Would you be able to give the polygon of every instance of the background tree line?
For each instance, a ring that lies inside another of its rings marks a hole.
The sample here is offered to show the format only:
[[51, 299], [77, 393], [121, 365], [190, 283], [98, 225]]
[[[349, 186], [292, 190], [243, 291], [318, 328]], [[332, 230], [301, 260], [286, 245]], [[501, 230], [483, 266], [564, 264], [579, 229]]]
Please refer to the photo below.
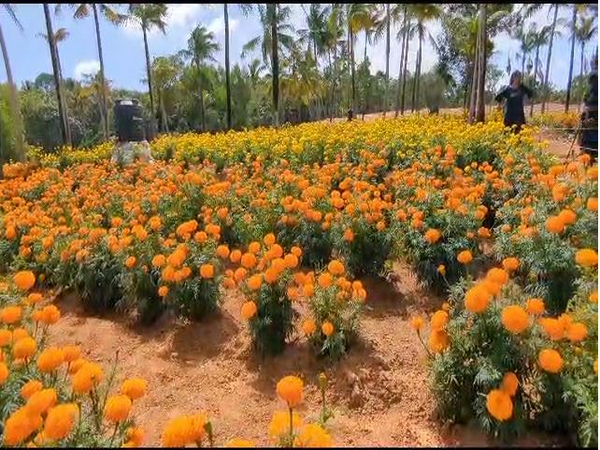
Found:
[[[61, 145], [88, 146], [108, 139], [114, 131], [112, 108], [116, 99], [124, 97], [138, 98], [152, 117], [159, 132], [213, 131], [344, 117], [351, 107], [356, 118], [375, 111], [394, 116], [427, 108], [434, 113], [441, 107], [464, 107], [472, 121], [483, 120], [500, 78], [515, 69], [522, 70], [526, 82], [535, 90], [544, 111], [547, 101], [563, 101], [567, 111], [573, 103], [580, 103], [590, 62], [585, 59], [586, 47], [593, 44], [597, 29], [597, 5], [574, 5], [552, 4], [546, 24], [524, 23], [544, 5], [525, 5], [517, 9], [511, 4], [381, 4], [342, 3], [302, 5], [306, 24], [297, 30], [290, 22], [291, 8], [286, 4], [222, 5], [225, 31], [225, 46], [221, 49], [213, 34], [200, 23], [190, 34], [186, 46], [174, 55], [151, 57], [147, 36], [152, 29], [168, 33], [166, 4], [136, 4], [121, 9], [107, 4], [70, 4], [39, 8], [45, 17], [46, 29], [36, 31], [47, 42], [52, 61], [52, 73], [43, 73], [17, 87], [12, 79], [8, 50], [1, 31], [2, 21], [8, 19], [21, 26], [14, 7], [3, 3], [0, 18], [0, 43], [8, 80], [0, 89], [0, 160], [20, 159], [25, 141], [51, 150]], [[104, 69], [102, 41], [99, 24], [101, 17], [118, 27], [128, 22], [140, 27], [144, 41], [147, 91], [142, 92], [117, 89]], [[69, 38], [68, 29], [53, 29], [54, 15], [67, 13], [95, 27], [100, 71], [79, 81], [63, 77], [60, 61], [60, 43]], [[228, 16], [231, 8], [239, 8], [244, 15], [259, 18], [262, 32], [243, 46], [242, 57], [258, 52], [261, 56], [244, 65], [230, 64]], [[554, 38], [561, 34], [570, 37], [569, 85], [558, 88], [549, 83]], [[505, 31], [520, 42], [519, 53], [509, 56], [505, 69], [489, 63], [495, 48], [493, 38]], [[369, 49], [381, 39], [385, 44], [386, 69], [372, 74]], [[438, 63], [426, 73], [422, 67], [424, 43], [429, 41], [438, 54]], [[571, 20], [560, 20], [557, 15], [561, 7], [571, 11]], [[430, 31], [435, 20], [441, 24], [441, 32], [435, 38]], [[398, 67], [390, 67], [392, 50], [400, 55]], [[408, 52], [416, 52], [415, 63], [408, 64]], [[358, 35], [364, 35], [364, 48], [358, 48]], [[362, 62], [357, 62], [357, 52], [363, 52]], [[221, 51], [224, 55], [224, 65], [220, 65]]]

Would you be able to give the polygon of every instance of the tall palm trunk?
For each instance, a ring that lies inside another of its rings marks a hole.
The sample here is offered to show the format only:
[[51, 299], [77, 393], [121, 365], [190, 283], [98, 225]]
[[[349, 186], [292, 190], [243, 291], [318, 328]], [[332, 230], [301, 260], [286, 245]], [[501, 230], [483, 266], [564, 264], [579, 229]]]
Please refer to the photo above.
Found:
[[269, 4], [268, 6], [271, 11], [271, 36], [272, 46], [271, 50], [272, 68], [272, 83], [273, 105], [273, 123], [276, 128], [279, 124], [279, 68], [278, 45], [277, 20], [277, 4]]
[[548, 94], [548, 88], [550, 65], [552, 53], [553, 41], [556, 26], [558, 10], [559, 5], [555, 3], [554, 8], [554, 13], [550, 36], [547, 58], [546, 65], [545, 75], [543, 85], [543, 92], [541, 110], [542, 115], [545, 111]]
[[56, 91], [58, 103], [59, 117], [61, 128], [61, 136], [64, 145], [70, 145], [66, 129], [67, 119], [65, 114], [62, 88], [60, 80], [57, 59], [56, 49], [49, 8], [48, 4], [44, 3], [43, 5], [47, 31], [48, 41], [50, 49], [51, 58]]
[[[534, 67], [533, 80], [537, 79], [538, 66], [539, 54], [540, 45], [536, 45], [535, 62]], [[534, 116], [533, 115], [534, 106], [535, 102], [535, 96], [529, 101], [531, 101], [530, 110], [530, 117]]]
[[568, 112], [571, 98], [572, 79], [574, 66], [575, 44], [576, 23], [577, 15], [577, 5], [573, 5], [573, 10], [572, 21], [570, 58], [569, 71], [566, 96], [565, 112]]
[[[408, 52], [410, 39], [408, 33], [405, 42], [404, 58], [403, 69], [402, 84], [401, 105], [401, 115], [404, 115], [405, 107], [405, 97], [407, 77]], [[408, 26], [407, 30], [410, 29], [410, 18], [407, 25]]]
[[148, 88], [150, 104], [151, 123], [154, 124], [154, 119], [156, 115], [154, 107], [154, 101], [152, 85], [152, 81], [151, 66], [149, 50], [147, 36], [147, 32], [146, 25], [142, 24], [143, 37], [144, 41], [146, 62], [147, 70]]
[[98, 15], [96, 3], [92, 3], [92, 5], [94, 16], [95, 27], [97, 44], [98, 54], [100, 66], [100, 82], [102, 86], [101, 92], [101, 96], [103, 115], [104, 119], [103, 123], [103, 127], [104, 139], [107, 140], [109, 136], [108, 115], [108, 109], [104, 86], [105, 86], [105, 76], [103, 56]]
[[226, 113], [227, 127], [228, 131], [231, 128], [232, 124], [231, 97], [230, 70], [229, 40], [229, 30], [228, 7], [226, 3], [224, 5], [224, 15], [225, 37], [225, 66], [226, 88]]
[[389, 99], [389, 70], [390, 48], [390, 5], [388, 2], [386, 5], [386, 64], [385, 87], [384, 103], [383, 116], [385, 117], [387, 112]]
[[407, 18], [406, 11], [407, 7], [405, 5], [404, 8], [403, 31], [401, 46], [401, 55], [399, 65], [398, 79], [396, 93], [395, 118], [399, 117], [398, 116], [400, 104], [401, 82], [403, 71], [403, 63], [404, 59], [405, 43], [407, 36], [406, 26]]
[[478, 61], [478, 57], [480, 50], [480, 35], [481, 34], [477, 33], [476, 40], [476, 46], [474, 55], [473, 60], [473, 70], [471, 80], [468, 121], [472, 124], [475, 118], [476, 102], [477, 81], [479, 66]]
[[351, 63], [351, 78], [352, 100], [351, 98], [352, 104], [352, 109], [355, 113], [356, 109], [356, 95], [355, 72], [355, 65], [354, 42], [354, 36], [349, 24], [349, 44]]
[[417, 57], [415, 63], [415, 70], [413, 82], [412, 97], [411, 108], [411, 112], [414, 112], [417, 107], [416, 103], [417, 101], [417, 93], [418, 85], [420, 56], [421, 52], [421, 47], [422, 41], [419, 35], [419, 48], [417, 52]]
[[486, 46], [487, 34], [486, 30], [487, 18], [487, 3], [480, 3], [479, 8], [479, 32], [480, 38], [479, 63], [477, 82], [476, 121], [481, 122], [485, 122], [485, 85], [486, 63]]
[[[582, 41], [581, 44], [580, 68], [580, 76], [582, 80], [582, 78], [584, 74], [584, 56], [585, 42]], [[578, 108], [578, 112], [579, 112], [581, 108], [581, 104], [583, 103], [584, 89], [582, 89], [581, 92], [581, 96], [579, 100]]]
[[2, 151], [0, 154], [0, 162], [6, 162], [12, 155], [18, 161], [24, 160], [24, 145], [22, 120], [19, 108], [18, 94], [17, 89], [12, 76], [12, 72], [5, 42], [1, 26], [0, 27], [0, 45], [2, 52], [9, 88], [9, 103], [11, 111], [14, 133], [15, 150], [14, 155], [6, 154]]
[[422, 62], [422, 45], [423, 39], [421, 35], [419, 39], [418, 60], [418, 74], [416, 78], [416, 96], [415, 94], [416, 104], [415, 108], [417, 112], [417, 114], [420, 110], [420, 82]]
[[[67, 104], [66, 94], [62, 96], [63, 104], [63, 110], [65, 111], [67, 139], [69, 143], [72, 143], [72, 137], [70, 124], [69, 119], [69, 114]], [[61, 63], [58, 48], [58, 44], [55, 42], [57, 64], [58, 66], [58, 73], [59, 81], [61, 85], [61, 89], [64, 94], [64, 79], [63, 79]]]

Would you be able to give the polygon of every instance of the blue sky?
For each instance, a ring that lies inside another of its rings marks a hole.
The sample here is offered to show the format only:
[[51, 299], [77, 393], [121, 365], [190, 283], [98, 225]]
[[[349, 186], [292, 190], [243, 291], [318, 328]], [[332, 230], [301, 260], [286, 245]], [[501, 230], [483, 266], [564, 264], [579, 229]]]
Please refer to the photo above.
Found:
[[[51, 63], [47, 43], [37, 34], [46, 31], [42, 4], [14, 5], [14, 7], [25, 31], [19, 31], [4, 10], [0, 9], [0, 22], [3, 28], [15, 80], [19, 83], [25, 80], [33, 80], [41, 72], [51, 73]], [[145, 63], [143, 42], [141, 31], [134, 26], [116, 27], [102, 19], [100, 26], [102, 35], [106, 75], [117, 88], [144, 89]], [[166, 34], [155, 32], [150, 35], [149, 44], [151, 56], [171, 54], [185, 47], [190, 31], [199, 23], [215, 33], [216, 40], [224, 47], [223, 5], [189, 4], [171, 4], [169, 8], [168, 26]], [[93, 18], [78, 20], [72, 19], [72, 10], [64, 4], [61, 14], [53, 17], [54, 30], [63, 27], [69, 31], [70, 37], [59, 45], [64, 76], [78, 78], [84, 73], [97, 70], [98, 60]], [[229, 5], [232, 63], [241, 62], [246, 64], [251, 60], [251, 56], [242, 61], [240, 55], [243, 44], [260, 33], [260, 25], [257, 16], [244, 17], [236, 5]], [[551, 68], [551, 83], [560, 86], [566, 86], [570, 45], [568, 35], [555, 40]], [[495, 38], [496, 51], [491, 61], [504, 71], [509, 53], [513, 68], [521, 66], [515, 59], [515, 54], [518, 50], [518, 43], [504, 33]], [[372, 63], [372, 71], [385, 70], [385, 42], [379, 42], [367, 50]], [[437, 57], [430, 43], [425, 43], [423, 57], [423, 69], [427, 70], [435, 64]], [[392, 42], [390, 69], [392, 76], [397, 76], [399, 59], [399, 42]], [[291, 5], [293, 11], [291, 23], [297, 28], [305, 27], [304, 14], [300, 5]], [[547, 6], [529, 21], [541, 25], [550, 22]], [[360, 34], [357, 45], [357, 61], [363, 60], [364, 36]], [[409, 67], [414, 67], [417, 46], [412, 43], [409, 55]], [[434, 36], [439, 32], [440, 23], [432, 23], [429, 28]], [[0, 64], [0, 81], [6, 80], [4, 66]], [[570, 17], [570, 11], [564, 9], [558, 15], [566, 18]], [[223, 65], [223, 50], [214, 57]], [[594, 50], [596, 45], [590, 45], [586, 52], [588, 57]], [[579, 62], [579, 49], [577, 45], [575, 61]], [[545, 48], [541, 57], [545, 64], [546, 53]], [[509, 76], [505, 75], [500, 83], [505, 83]], [[577, 62], [575, 73], [580, 69]]]

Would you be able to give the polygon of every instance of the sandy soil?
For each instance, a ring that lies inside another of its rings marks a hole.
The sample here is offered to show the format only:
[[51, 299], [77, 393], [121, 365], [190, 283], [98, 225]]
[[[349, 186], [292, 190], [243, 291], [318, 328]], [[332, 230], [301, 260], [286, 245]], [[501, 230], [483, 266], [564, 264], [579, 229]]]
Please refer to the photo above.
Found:
[[[224, 445], [229, 438], [243, 437], [264, 445], [268, 445], [267, 428], [273, 413], [284, 406], [275, 395], [275, 385], [282, 376], [295, 373], [305, 379], [305, 401], [300, 411], [307, 420], [315, 420], [319, 414], [320, 402], [317, 381], [318, 374], [324, 370], [329, 379], [328, 402], [333, 406], [335, 416], [328, 424], [335, 443], [340, 446], [475, 446], [496, 445], [472, 427], [442, 425], [436, 420], [432, 395], [429, 390], [425, 353], [409, 324], [410, 318], [417, 313], [426, 314], [433, 312], [443, 301], [419, 288], [414, 274], [405, 266], [397, 264], [390, 280], [365, 280], [368, 296], [359, 341], [340, 363], [331, 365], [312, 356], [303, 338], [298, 336], [282, 355], [262, 360], [252, 352], [248, 331], [239, 314], [243, 298], [236, 291], [226, 294], [220, 315], [200, 323], [185, 323], [166, 316], [152, 327], [144, 328], [129, 324], [124, 316], [92, 317], [83, 312], [75, 295], [65, 295], [58, 302], [64, 317], [53, 329], [51, 340], [59, 344], [74, 343], [80, 345], [88, 358], [103, 362], [105, 368], [118, 350], [120, 366], [117, 382], [128, 376], [141, 376], [148, 380], [151, 392], [135, 406], [136, 419], [146, 432], [146, 445], [159, 446], [161, 432], [166, 422], [176, 415], [204, 411], [211, 415], [218, 445]], [[519, 444], [523, 446], [554, 445], [557, 441], [548, 437], [531, 434]]]

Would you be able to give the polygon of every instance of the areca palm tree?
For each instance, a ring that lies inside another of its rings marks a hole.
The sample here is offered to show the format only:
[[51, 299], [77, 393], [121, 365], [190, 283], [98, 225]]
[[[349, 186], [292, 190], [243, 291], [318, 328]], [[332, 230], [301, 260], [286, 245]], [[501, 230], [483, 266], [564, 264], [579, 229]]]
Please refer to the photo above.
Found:
[[67, 132], [68, 124], [68, 119], [65, 108], [65, 101], [58, 61], [58, 54], [56, 44], [55, 36], [53, 31], [49, 5], [45, 2], [43, 6], [47, 32], [47, 41], [49, 45], [52, 64], [57, 98], [58, 102], [58, 107], [61, 129], [61, 134], [64, 145], [71, 145], [69, 133]]
[[353, 111], [356, 111], [356, 76], [355, 53], [354, 49], [357, 33], [360, 31], [370, 29], [373, 25], [372, 5], [361, 3], [348, 3], [345, 8], [347, 31], [347, 45], [350, 59], [351, 79], [351, 106]]
[[[270, 61], [271, 65], [272, 98], [273, 100], [273, 122], [274, 126], [278, 126], [279, 122], [279, 58], [280, 54], [284, 49], [290, 51], [294, 45], [294, 39], [290, 33], [295, 29], [287, 22], [291, 14], [291, 10], [289, 6], [282, 6], [278, 4], [258, 4], [256, 7], [262, 27], [262, 34], [248, 41], [243, 47], [241, 55], [243, 59], [250, 52], [255, 50], [260, 47], [264, 61]], [[240, 6], [244, 14], [248, 15], [253, 8], [252, 5], [244, 4]]]
[[415, 29], [418, 39], [419, 45], [415, 67], [415, 77], [413, 85], [413, 92], [411, 109], [413, 110], [418, 109], [420, 81], [422, 58], [422, 44], [426, 37], [428, 37], [435, 47], [435, 41], [432, 35], [426, 30], [426, 23], [439, 17], [440, 13], [439, 7], [434, 4], [414, 4], [410, 6], [411, 10], [411, 14], [415, 19]]
[[[219, 48], [219, 46], [214, 40], [214, 35], [212, 32], [208, 32], [206, 28], [202, 26], [197, 26], [192, 32], [188, 41], [188, 45], [187, 49], [181, 51], [182, 56], [189, 58], [200, 74], [201, 67], [206, 60], [216, 61], [213, 55]], [[205, 112], [204, 103], [204, 91], [203, 84], [200, 79], [199, 88], [200, 86], [200, 109], [202, 128], [203, 132], [206, 128]]]
[[[588, 42], [592, 41], [597, 32], [597, 27], [595, 24], [594, 17], [581, 17], [578, 25], [575, 30], [575, 36], [580, 45], [581, 56], [580, 57], [580, 76], [584, 76], [584, 63], [585, 47]], [[583, 93], [582, 97], [579, 102], [580, 106], [583, 99]]]
[[[5, 155], [3, 151], [0, 155], [0, 160], [5, 161], [11, 156], [14, 156], [16, 160], [20, 161], [24, 159], [24, 145], [22, 121], [19, 106], [18, 94], [16, 86], [13, 79], [12, 74], [9, 57], [1, 25], [0, 23], [0, 45], [2, 52], [10, 94], [9, 100], [13, 124], [14, 130], [15, 150], [14, 155]], [[18, 28], [24, 30], [13, 8], [10, 4], [2, 4], [3, 8]]]
[[167, 8], [166, 4], [158, 3], [156, 4], [130, 4], [129, 9], [130, 19], [137, 23], [141, 27], [144, 41], [147, 73], [148, 87], [150, 102], [151, 116], [154, 123], [154, 119], [156, 112], [154, 106], [154, 100], [152, 86], [151, 62], [150, 58], [147, 35], [150, 30], [155, 27], [164, 34], [167, 26], [166, 22]]
[[331, 81], [331, 85], [330, 108], [329, 113], [330, 121], [332, 121], [336, 105], [336, 101], [335, 97], [336, 91], [336, 84], [338, 80], [339, 74], [338, 68], [339, 64], [338, 52], [340, 44], [343, 40], [344, 29], [343, 18], [343, 10], [341, 4], [332, 4], [323, 37], [323, 45], [328, 57], [328, 62]]
[[[71, 4], [75, 11], [73, 17], [76, 19], [83, 19], [88, 17], [92, 13], [94, 18], [96, 38], [97, 47], [100, 66], [100, 83], [105, 84], [105, 75], [103, 55], [102, 44], [100, 32], [99, 15], [100, 14], [111, 23], [115, 25], [121, 25], [126, 19], [126, 15], [120, 13], [114, 10], [112, 6], [108, 4], [98, 3], [93, 3], [89, 4]], [[102, 104], [101, 108], [103, 112], [103, 127], [104, 139], [108, 139], [108, 108], [106, 96], [103, 88], [101, 99]], [[60, 9], [60, 4], [56, 6], [57, 13]]]
[[[64, 135], [64, 140], [67, 145], [71, 145], [72, 141], [69, 118], [66, 97], [63, 87], [64, 86], [58, 44], [68, 38], [69, 33], [65, 28], [61, 28], [52, 33], [52, 37], [48, 38], [49, 34], [41, 33], [37, 34], [48, 42], [52, 58], [55, 83], [57, 90], [57, 97], [59, 100], [59, 115], [61, 118], [61, 130]], [[51, 19], [49, 15], [49, 11], [45, 6], [44, 11], [48, 13], [46, 17], [48, 30], [52, 30], [52, 26]], [[56, 66], [56, 70], [54, 73], [54, 66]]]
[[227, 3], [224, 3], [224, 20], [225, 42], [225, 67], [226, 89], [226, 121], [228, 131], [231, 127], [232, 123], [231, 98], [230, 66], [229, 43], [229, 28], [228, 7]]

